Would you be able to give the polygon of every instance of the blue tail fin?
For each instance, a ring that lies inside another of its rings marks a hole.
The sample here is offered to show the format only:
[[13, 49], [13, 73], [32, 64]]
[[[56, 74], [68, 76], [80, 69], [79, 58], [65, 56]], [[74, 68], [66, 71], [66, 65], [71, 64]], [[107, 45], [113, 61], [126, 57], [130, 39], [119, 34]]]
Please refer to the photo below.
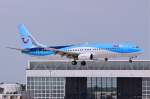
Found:
[[27, 30], [23, 24], [20, 24], [18, 27], [19, 32], [21, 36], [21, 38], [23, 45], [24, 48], [28, 48], [39, 47], [47, 47], [47, 46], [39, 43]]
[[30, 37], [29, 32], [28, 32], [23, 24], [20, 24], [18, 27], [18, 28], [21, 38], [23, 45], [24, 48], [32, 48], [33, 46], [32, 41]]

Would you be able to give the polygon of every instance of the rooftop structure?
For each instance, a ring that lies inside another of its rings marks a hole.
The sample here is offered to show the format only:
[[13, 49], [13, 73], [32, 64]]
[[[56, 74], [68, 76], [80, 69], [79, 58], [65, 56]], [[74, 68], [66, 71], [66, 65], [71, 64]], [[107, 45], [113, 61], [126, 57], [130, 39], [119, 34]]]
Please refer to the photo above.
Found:
[[31, 99], [31, 96], [27, 93], [25, 89], [25, 85], [17, 83], [0, 83], [0, 99]]
[[150, 82], [150, 69], [150, 61], [148, 60], [136, 60], [131, 63], [125, 60], [115, 60], [106, 62], [102, 61], [87, 61], [87, 65], [86, 66], [82, 66], [79, 64], [75, 65], [71, 65], [71, 61], [67, 60], [57, 60], [52, 60], [54, 61], [48, 60], [31, 60], [33, 61], [29, 61], [28, 67], [26, 71], [27, 86], [27, 90], [32, 94], [33, 94], [34, 99], [41, 99], [45, 98], [52, 99], [150, 99], [150, 93], [149, 95], [150, 89], [149, 90]]

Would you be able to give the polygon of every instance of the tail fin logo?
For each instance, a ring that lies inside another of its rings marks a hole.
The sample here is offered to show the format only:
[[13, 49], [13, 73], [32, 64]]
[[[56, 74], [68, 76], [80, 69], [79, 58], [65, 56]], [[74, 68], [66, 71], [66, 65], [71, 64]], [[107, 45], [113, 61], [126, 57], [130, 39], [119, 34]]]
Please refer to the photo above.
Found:
[[29, 39], [22, 38], [23, 43], [27, 44], [29, 41]]

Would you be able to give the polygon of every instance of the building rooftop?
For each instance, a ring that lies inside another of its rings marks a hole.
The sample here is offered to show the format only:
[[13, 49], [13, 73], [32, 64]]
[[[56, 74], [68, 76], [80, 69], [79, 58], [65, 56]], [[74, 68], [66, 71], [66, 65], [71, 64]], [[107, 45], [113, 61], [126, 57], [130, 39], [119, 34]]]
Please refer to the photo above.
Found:
[[79, 60], [77, 65], [72, 65], [70, 60], [30, 60], [28, 66], [27, 70], [150, 70], [150, 60], [135, 60], [131, 63], [130, 64], [128, 60], [110, 60], [107, 62], [100, 60], [102, 61], [87, 61], [87, 64], [85, 66], [81, 66], [80, 63], [80, 62]]

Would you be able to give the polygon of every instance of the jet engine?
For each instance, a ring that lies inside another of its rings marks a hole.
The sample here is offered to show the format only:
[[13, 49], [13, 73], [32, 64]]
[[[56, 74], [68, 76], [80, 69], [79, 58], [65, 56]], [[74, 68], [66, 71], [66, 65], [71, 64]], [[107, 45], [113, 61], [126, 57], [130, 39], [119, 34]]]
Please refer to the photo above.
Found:
[[79, 60], [93, 60], [93, 54], [89, 53], [84, 53], [86, 54], [80, 54], [78, 57]]

